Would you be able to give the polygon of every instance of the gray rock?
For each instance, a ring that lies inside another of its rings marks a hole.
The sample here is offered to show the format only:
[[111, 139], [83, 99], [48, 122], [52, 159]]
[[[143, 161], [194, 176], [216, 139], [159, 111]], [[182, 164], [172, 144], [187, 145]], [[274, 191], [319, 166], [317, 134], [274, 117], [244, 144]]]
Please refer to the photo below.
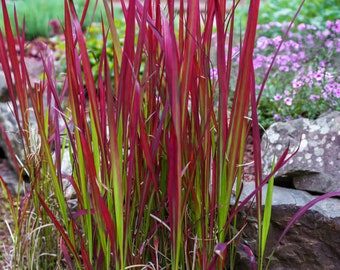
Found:
[[325, 172], [323, 173], [293, 176], [293, 185], [295, 189], [304, 190], [312, 192], [321, 193], [326, 193], [336, 191], [340, 191], [340, 180], [338, 179], [334, 179], [334, 177], [329, 174]]
[[[4, 132], [0, 132], [0, 148], [2, 152], [2, 164], [0, 167], [0, 174], [10, 190], [13, 194], [17, 194], [17, 192], [24, 193], [23, 185], [25, 185], [26, 191], [30, 186], [22, 182], [19, 189], [19, 182], [18, 184], [19, 177], [16, 171], [17, 165], [20, 169], [25, 161], [25, 149], [23, 139], [20, 135], [19, 128], [13, 112], [13, 106], [11, 102], [5, 103], [0, 103], [0, 124]], [[37, 131], [35, 119], [33, 114], [31, 111], [29, 115], [30, 133], [29, 135], [31, 143], [29, 156], [33, 159], [38, 154], [40, 147], [40, 137]], [[15, 157], [11, 156], [9, 148], [4, 135], [6, 135]]]
[[[73, 166], [72, 161], [70, 155], [69, 149], [65, 149], [64, 153], [61, 159], [61, 169], [62, 179], [63, 189], [65, 196], [65, 198], [69, 201], [75, 197], [75, 190], [68, 178], [68, 177], [72, 176], [73, 172]], [[54, 153], [52, 157], [54, 161], [56, 159], [56, 155]]]
[[0, 71], [0, 98], [2, 98], [2, 97], [7, 90], [7, 86], [6, 79], [4, 72], [1, 70]]
[[[5, 75], [3, 71], [0, 68], [0, 102], [7, 102], [10, 100], [9, 91], [8, 93], [8, 88]], [[13, 80], [13, 74], [11, 74], [12, 76], [12, 82]]]
[[[0, 103], [0, 124], [9, 140], [9, 141], [14, 152], [20, 160], [24, 160], [24, 150], [22, 138], [20, 137], [19, 130], [15, 117], [13, 113], [13, 108], [11, 103]], [[5, 140], [4, 134], [0, 131], [0, 147], [3, 151], [8, 159], [13, 168], [15, 168], [14, 163], [10, 156], [7, 144]]]
[[267, 138], [262, 141], [264, 175], [268, 175], [271, 167], [273, 156], [279, 157], [289, 144], [292, 152], [299, 147], [297, 154], [284, 166], [278, 172], [275, 177], [276, 183], [285, 186], [294, 185], [296, 188], [320, 193], [340, 190], [340, 112], [334, 111], [325, 114], [314, 120], [304, 119], [304, 118], [282, 123], [274, 123], [267, 131]]
[[[44, 70], [44, 67], [42, 61], [38, 59], [36, 59], [32, 57], [25, 57], [24, 59], [28, 72], [31, 84], [38, 83], [39, 83], [41, 79], [40, 77]], [[38, 47], [43, 46], [45, 46], [46, 45], [40, 44], [39, 43]], [[44, 48], [39, 48], [40, 51], [40, 49], [44, 50]]]
[[[21, 194], [23, 192], [23, 188], [21, 186], [20, 189], [19, 191], [19, 186], [18, 176], [13, 169], [11, 165], [7, 159], [0, 159], [0, 175], [5, 182], [7, 186], [7, 187], [11, 193], [12, 194], [17, 194], [18, 192], [18, 190]], [[1, 191], [1, 187], [0, 189]]]
[[[276, 248], [271, 260], [269, 269], [279, 270], [290, 269], [309, 269], [313, 270], [322, 269], [340, 269], [340, 200], [335, 198], [330, 198], [318, 203], [299, 218]], [[302, 207], [318, 196], [312, 196], [308, 192], [280, 187], [274, 186], [273, 197], [272, 215], [265, 254], [267, 262], [281, 234], [294, 214]], [[247, 225], [243, 232], [243, 239], [245, 244], [257, 255], [257, 225], [253, 218], [256, 217], [256, 211], [253, 207], [247, 218]], [[254, 183], [244, 183], [243, 193], [240, 199], [243, 199], [254, 190]], [[238, 265], [247, 265], [248, 257], [242, 256]], [[263, 191], [264, 192], [263, 205], [265, 200], [266, 186], [264, 186]], [[249, 268], [236, 268], [234, 269], [251, 269]]]
[[[276, 186], [274, 186], [274, 192], [273, 190], [272, 200], [273, 206], [288, 205], [294, 205], [294, 207], [302, 207], [319, 196], [313, 195], [305, 191], [292, 189]], [[330, 198], [319, 202], [310, 209], [313, 211], [315, 211], [321, 214], [326, 218], [340, 218], [340, 199], [336, 198]], [[243, 187], [243, 191], [240, 197], [241, 200], [244, 200], [255, 188], [254, 182], [245, 182]], [[266, 197], [265, 195], [267, 191], [267, 185], [264, 185], [262, 190], [264, 195], [263, 194], [262, 201], [263, 205], [264, 205]]]
[[5, 76], [3, 72], [4, 71], [0, 71], [0, 102], [2, 102], [6, 100], [8, 96], [8, 90], [6, 81]]

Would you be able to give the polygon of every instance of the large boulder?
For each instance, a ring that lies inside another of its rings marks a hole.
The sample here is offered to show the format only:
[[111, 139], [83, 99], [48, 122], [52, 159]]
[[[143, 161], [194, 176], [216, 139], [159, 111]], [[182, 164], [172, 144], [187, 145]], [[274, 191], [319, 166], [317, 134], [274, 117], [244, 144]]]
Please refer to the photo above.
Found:
[[274, 155], [279, 158], [288, 145], [292, 151], [298, 149], [296, 155], [284, 166], [279, 170], [275, 177], [276, 184], [317, 193], [324, 193], [340, 190], [340, 111], [332, 111], [321, 116], [315, 120], [311, 120], [302, 118], [283, 123], [282, 122], [273, 124], [267, 131], [262, 143], [264, 175], [268, 175], [270, 170]]
[[[276, 248], [271, 260], [269, 269], [276, 270], [282, 270], [286, 269], [295, 270], [305, 269], [314, 270], [325, 269], [332, 270], [340, 269], [340, 200], [335, 198], [330, 198], [319, 202], [299, 218]], [[303, 191], [274, 186], [273, 197], [272, 215], [271, 220], [266, 249], [266, 263], [281, 234], [289, 222], [296, 212], [308, 203], [318, 197]], [[254, 217], [256, 217], [256, 209], [251, 210], [247, 219], [247, 225], [243, 232], [243, 237], [244, 243], [252, 249], [257, 256], [256, 246], [257, 248], [257, 226], [254, 222]], [[245, 182], [241, 199], [242, 200], [254, 190], [254, 183]], [[237, 265], [242, 266], [241, 268], [236, 267], [236, 269], [250, 269], [249, 259], [245, 256], [241, 256], [240, 260]], [[264, 205], [267, 186], [263, 186], [263, 199], [262, 204]]]
[[[289, 146], [292, 153], [298, 149], [297, 153], [291, 158], [289, 162], [276, 173], [273, 197], [272, 216], [270, 226], [266, 251], [267, 260], [281, 234], [295, 213], [308, 203], [317, 198], [320, 194], [329, 192], [340, 191], [340, 112], [333, 111], [325, 114], [315, 120], [299, 119], [284, 123], [275, 123], [267, 130], [262, 142], [263, 160], [263, 175], [267, 176], [271, 171], [273, 157], [280, 157], [285, 149]], [[279, 270], [284, 269], [340, 269], [340, 198], [336, 197], [323, 200], [319, 202], [301, 216], [290, 229], [279, 245], [275, 249], [269, 269]], [[243, 233], [246, 245], [256, 252], [257, 226], [253, 221], [256, 216], [254, 208], [248, 216], [248, 223]], [[243, 199], [254, 190], [254, 183], [245, 183], [241, 199]], [[243, 255], [240, 265], [246, 265], [246, 259]], [[262, 191], [266, 193], [266, 185]], [[263, 205], [265, 200], [263, 195]]]
[[[14, 194], [18, 191], [18, 181], [19, 177], [15, 171], [16, 165], [17, 163], [20, 168], [25, 161], [25, 149], [23, 139], [20, 133], [18, 125], [15, 117], [13, 111], [13, 104], [10, 102], [6, 102], [4, 103], [0, 102], [0, 164], [1, 162], [0, 170], [0, 174], [6, 183], [11, 192]], [[39, 149], [40, 137], [37, 131], [37, 124], [36, 124], [33, 112], [29, 111], [29, 123], [31, 146], [31, 151], [30, 155], [38, 154]], [[20, 186], [20, 194], [24, 191], [22, 186]], [[15, 157], [11, 156], [10, 152], [11, 154], [10, 147], [11, 149]], [[25, 173], [24, 176], [29, 177]], [[5, 140], [7, 136], [8, 141]], [[18, 114], [21, 114], [20, 110]], [[8, 144], [9, 142], [10, 148]]]
[[[18, 190], [20, 190], [20, 193], [23, 194], [24, 190], [22, 186], [19, 187], [18, 175], [16, 173], [13, 169], [11, 165], [8, 160], [9, 159], [1, 158], [0, 161], [0, 175], [5, 182], [11, 194], [17, 194]], [[2, 192], [0, 187], [0, 189], [0, 195]]]

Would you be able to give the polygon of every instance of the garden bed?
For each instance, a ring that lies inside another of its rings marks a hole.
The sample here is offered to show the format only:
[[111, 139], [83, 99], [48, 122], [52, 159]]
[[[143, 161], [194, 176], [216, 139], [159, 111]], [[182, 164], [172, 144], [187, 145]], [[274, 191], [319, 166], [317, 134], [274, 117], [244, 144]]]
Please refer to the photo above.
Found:
[[[259, 2], [253, 1], [246, 16], [249, 22], [241, 47], [237, 48], [236, 26], [228, 23], [228, 11], [219, 5], [202, 17], [198, 7], [178, 14], [170, 9], [165, 13], [155, 4], [155, 12], [141, 5], [129, 9], [116, 22], [119, 29], [105, 25], [112, 35], [103, 35], [101, 26], [93, 33], [78, 21], [76, 7], [65, 5], [64, 35], [57, 35], [51, 43], [49, 39], [38, 40], [28, 43], [12, 38], [12, 31], [6, 16], [6, 40], [0, 35], [1, 48], [8, 44], [9, 57], [0, 53], [1, 61], [10, 65], [15, 77], [15, 87], [8, 87], [18, 126], [24, 126], [18, 132], [23, 140], [23, 146], [16, 154], [31, 181], [32, 189], [20, 202], [14, 217], [21, 217], [20, 226], [16, 226], [16, 265], [39, 265], [46, 270], [53, 264], [72, 268], [123, 268], [151, 262], [152, 266], [177, 269], [181, 266], [193, 269], [197, 266], [213, 269], [228, 263], [233, 270], [234, 260], [225, 255], [243, 245], [255, 265], [254, 251], [237, 240], [243, 237], [235, 229], [236, 217], [253, 198], [248, 198], [241, 204], [233, 202], [233, 187], [241, 188], [241, 181], [254, 181], [254, 170], [251, 161], [261, 164], [261, 152], [252, 150], [261, 148], [259, 124], [267, 120], [265, 127], [276, 121], [288, 121], [312, 112], [311, 105], [319, 104], [322, 110], [310, 117], [316, 117], [323, 110], [334, 109], [339, 76], [326, 62], [319, 68], [321, 59], [317, 59], [317, 70], [308, 62], [313, 57], [302, 57], [296, 50], [301, 41], [287, 40], [265, 35], [258, 39], [254, 50], [256, 32], [260, 33], [261, 27], [255, 28]], [[263, 217], [260, 210], [262, 192], [260, 188], [255, 195], [254, 205], [257, 209], [256, 225], [259, 230], [257, 260], [261, 269], [264, 261], [264, 248], [269, 229], [271, 202], [267, 201]], [[293, 70], [295, 62], [283, 64], [284, 56], [277, 52], [280, 46], [286, 49], [283, 54], [296, 55], [309, 65], [301, 71]], [[259, 104], [259, 123], [256, 112], [259, 90], [265, 86], [263, 81], [274, 57], [281, 63], [273, 68]], [[41, 79], [41, 54], [46, 60], [44, 83], [32, 84]], [[329, 34], [337, 34], [339, 20], [327, 23]], [[326, 46], [322, 56], [331, 56], [339, 52]], [[275, 172], [288, 160], [287, 151], [278, 162]], [[250, 115], [253, 123], [253, 136], [246, 135]], [[264, 30], [265, 34], [285, 24], [277, 23]], [[242, 155], [246, 166], [242, 176], [239, 162]], [[25, 77], [25, 67], [30, 71], [31, 88]], [[66, 195], [65, 182], [73, 188], [70, 197]], [[16, 58], [25, 54], [28, 58], [19, 65]], [[9, 81], [12, 74], [5, 64], [4, 71]], [[252, 63], [254, 51], [262, 56]], [[65, 157], [69, 159], [68, 169], [63, 168]], [[71, 209], [70, 199], [76, 200], [76, 207]], [[0, 169], [8, 170], [6, 163], [2, 161]], [[316, 74], [324, 73], [320, 84]], [[113, 14], [108, 11], [105, 15], [113, 20]], [[268, 180], [273, 185], [273, 178], [267, 177], [261, 184]], [[310, 81], [297, 80], [304, 75]], [[51, 68], [54, 62], [58, 63], [56, 69]], [[327, 92], [333, 82], [337, 85]], [[201, 27], [194, 22], [203, 21]], [[236, 40], [228, 42], [234, 34]], [[299, 106], [309, 100], [306, 107]], [[318, 37], [329, 36], [322, 32]], [[247, 146], [244, 154], [242, 144]]]

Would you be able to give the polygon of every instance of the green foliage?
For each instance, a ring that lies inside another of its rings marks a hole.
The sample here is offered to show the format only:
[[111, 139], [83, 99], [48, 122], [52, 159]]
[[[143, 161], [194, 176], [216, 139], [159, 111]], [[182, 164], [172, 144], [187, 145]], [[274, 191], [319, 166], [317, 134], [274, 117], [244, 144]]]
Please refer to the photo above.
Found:
[[[321, 114], [329, 110], [340, 110], [340, 82], [339, 74], [340, 62], [337, 60], [340, 56], [340, 49], [339, 45], [340, 35], [340, 20], [334, 21], [327, 21], [321, 29], [313, 25], [300, 24], [296, 27], [297, 31], [290, 33], [277, 55], [276, 60], [271, 71], [272, 72], [265, 86], [259, 109], [259, 118], [261, 123], [266, 127], [276, 121], [285, 121], [302, 117], [313, 119], [317, 118]], [[271, 28], [274, 32], [278, 32], [281, 28], [282, 33], [287, 26], [285, 24], [273, 23], [259, 26], [258, 37], [254, 57], [254, 64], [257, 75], [257, 84], [260, 86], [273, 57], [281, 40], [280, 36], [272, 35], [268, 35], [267, 29]]]
[[[301, 23], [312, 24], [318, 27], [323, 27], [325, 21], [329, 20], [333, 21], [339, 18], [339, 9], [337, 9], [338, 5], [338, 0], [329, 0], [325, 1], [315, 0], [307, 0], [304, 4], [300, 13], [295, 23], [297, 25]], [[270, 22], [288, 22], [291, 20], [294, 13], [298, 8], [301, 1], [280, 0], [274, 1], [268, 0], [261, 3], [261, 15], [259, 19], [259, 24], [266, 24]]]
[[[302, 117], [314, 119], [328, 110], [340, 110], [339, 74], [340, 62], [338, 61], [340, 52], [339, 13], [338, 5], [336, 0], [326, 1], [311, 0], [305, 2], [286, 40], [278, 53], [269, 77], [266, 83], [259, 105], [259, 121], [265, 128], [277, 121], [286, 121]], [[276, 55], [278, 47], [290, 22], [298, 8], [301, 1], [291, 1], [283, 0], [273, 1], [261, 1], [256, 47], [254, 51], [254, 61], [257, 89], [259, 90], [264, 79], [272, 58]], [[244, 28], [248, 12], [246, 6], [242, 5], [237, 11], [240, 18], [240, 22]], [[238, 65], [238, 57], [233, 64]], [[236, 45], [234, 51], [240, 51]]]
[[[99, 74], [100, 58], [102, 54], [103, 46], [103, 41], [102, 24], [93, 22], [86, 28], [85, 32], [86, 44], [94, 78], [97, 82]], [[52, 37], [50, 40], [56, 43], [55, 52], [55, 57], [58, 59], [60, 67], [59, 68], [61, 72], [60, 75], [65, 73], [67, 68], [66, 64], [65, 49], [65, 43], [63, 40], [63, 36], [57, 35], [59, 36]], [[125, 29], [124, 16], [121, 8], [117, 8], [114, 10], [115, 18], [115, 25], [119, 37], [119, 41], [121, 45], [123, 45]], [[105, 35], [107, 35], [106, 44], [106, 52], [109, 58], [112, 59], [114, 54], [113, 49], [113, 44], [111, 35], [106, 32]], [[113, 61], [109, 61], [109, 66], [113, 76]]]
[[[16, 9], [18, 21], [21, 27], [21, 22], [25, 19], [26, 26], [25, 27], [25, 34], [27, 40], [32, 40], [38, 37], [48, 37], [51, 35], [52, 29], [49, 23], [52, 20], [56, 20], [61, 22], [61, 25], [63, 25], [64, 12], [64, 0], [44, 1], [46, 0], [17, 0], [13, 1], [8, 1], [7, 5], [9, 12], [10, 20], [14, 30], [15, 29], [14, 10], [14, 6]], [[75, 7], [79, 16], [81, 16], [86, 0], [74, 0]], [[87, 14], [84, 26], [88, 26], [91, 21], [92, 13], [91, 13], [94, 9], [95, 1], [90, 1], [89, 10], [91, 10]], [[94, 21], [100, 22], [101, 10], [103, 9], [98, 8], [94, 17]], [[3, 23], [1, 19], [0, 24], [0, 29], [3, 29]], [[0, 13], [2, 13], [2, 9], [0, 6]], [[99, 6], [101, 6], [101, 2], [99, 0]]]
[[[314, 25], [318, 27], [324, 27], [324, 23], [328, 20], [333, 21], [339, 18], [339, 5], [337, 0], [329, 0], [325, 1], [315, 0], [307, 0], [304, 4], [299, 15], [296, 20], [295, 24], [297, 25], [301, 23], [310, 24]], [[280, 0], [266, 0], [261, 2], [260, 9], [259, 24], [267, 24], [271, 22], [280, 22], [278, 23], [290, 22], [302, 1]], [[237, 11], [242, 19], [241, 20], [244, 27], [247, 15], [247, 5], [241, 5], [241, 8]]]

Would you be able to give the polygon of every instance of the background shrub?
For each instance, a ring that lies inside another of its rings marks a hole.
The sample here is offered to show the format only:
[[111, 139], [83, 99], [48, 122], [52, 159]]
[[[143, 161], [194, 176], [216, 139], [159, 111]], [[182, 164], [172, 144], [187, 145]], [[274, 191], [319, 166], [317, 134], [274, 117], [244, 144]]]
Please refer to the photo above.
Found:
[[[16, 7], [17, 15], [19, 23], [21, 23], [25, 17], [26, 24], [25, 29], [26, 40], [32, 40], [37, 37], [49, 37], [52, 31], [52, 27], [48, 25], [51, 20], [55, 20], [63, 22], [64, 14], [64, 0], [55, 0], [51, 1], [41, 0], [17, 0], [6, 2], [12, 26], [14, 28], [14, 6]], [[91, 13], [94, 9], [95, 1], [90, 1], [89, 10], [87, 14], [84, 26], [88, 26], [91, 21], [92, 13]], [[76, 11], [77, 9], [78, 16], [81, 16], [82, 11], [84, 7], [86, 0], [74, 0]], [[100, 22], [100, 15], [102, 10], [102, 6], [101, 1], [98, 1], [99, 8], [97, 10], [94, 17], [94, 21]], [[0, 24], [0, 28], [3, 29], [3, 22], [1, 19]], [[2, 9], [0, 5], [0, 11], [2, 14]]]

